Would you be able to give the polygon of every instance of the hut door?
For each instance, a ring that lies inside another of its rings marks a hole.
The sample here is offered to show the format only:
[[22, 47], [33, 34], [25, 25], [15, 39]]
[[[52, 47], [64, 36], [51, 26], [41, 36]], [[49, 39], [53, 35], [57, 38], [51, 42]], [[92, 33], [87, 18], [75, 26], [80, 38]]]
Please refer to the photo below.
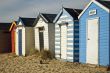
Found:
[[18, 40], [19, 38], [18, 43], [18, 49], [19, 55], [22, 55], [22, 31], [21, 28], [18, 32]]
[[88, 24], [87, 27], [88, 25], [87, 34], [88, 34], [87, 37], [87, 51], [86, 55], [87, 53], [86, 61], [87, 63], [94, 64], [98, 64], [98, 19], [90, 19], [92, 20], [88, 20]]
[[40, 47], [40, 51], [44, 50], [44, 36], [43, 27], [40, 27], [39, 30], [39, 39]]
[[66, 53], [67, 49], [67, 26], [65, 25], [61, 25], [61, 59], [66, 59], [67, 57], [67, 51]]

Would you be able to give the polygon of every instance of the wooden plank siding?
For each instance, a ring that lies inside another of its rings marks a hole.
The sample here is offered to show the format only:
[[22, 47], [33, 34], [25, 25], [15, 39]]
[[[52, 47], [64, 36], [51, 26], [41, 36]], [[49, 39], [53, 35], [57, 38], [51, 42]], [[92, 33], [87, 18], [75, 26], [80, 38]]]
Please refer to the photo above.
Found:
[[28, 55], [30, 53], [30, 49], [35, 49], [34, 45], [35, 47], [34, 36], [34, 28], [32, 27], [25, 27], [25, 37], [26, 35], [25, 40], [25, 42], [26, 46], [25, 44], [26, 50], [25, 49], [26, 53], [24, 54]]
[[[110, 65], [110, 54], [109, 50], [110, 48], [109, 44], [110, 40], [109, 41], [110, 37], [109, 35], [110, 33], [110, 27], [109, 29], [110, 22], [108, 21], [110, 21], [109, 17], [110, 19], [110, 14], [105, 10], [96, 4], [95, 3], [91, 3], [91, 4], [85, 11], [83, 15], [79, 18], [80, 22], [80, 62], [82, 63], [86, 63], [86, 59], [87, 61], [86, 56], [87, 56], [86, 53], [87, 47], [86, 49], [87, 43], [87, 20], [91, 18], [97, 18], [98, 16], [99, 20], [99, 24], [98, 22], [99, 26], [99, 32], [98, 37], [99, 35], [99, 40], [98, 43], [99, 41], [98, 45], [99, 43], [98, 47], [99, 46], [98, 50], [99, 48], [98, 55], [99, 55], [98, 58], [98, 65], [101, 65], [106, 66]], [[98, 12], [94, 15], [89, 15], [89, 11], [91, 10], [95, 10]]]
[[[59, 25], [61, 25], [59, 24], [63, 21], [68, 22], [67, 29], [67, 42], [66, 47], [67, 45], [66, 49], [67, 47], [66, 51], [67, 49], [67, 55], [66, 53], [67, 56], [66, 61], [73, 62], [79, 62], [79, 21], [74, 21], [74, 18], [64, 9], [63, 8], [63, 13], [62, 14], [59, 18], [55, 25], [55, 56], [57, 59], [61, 59], [61, 31], [59, 30], [61, 30]], [[78, 34], [77, 36], [75, 35]]]

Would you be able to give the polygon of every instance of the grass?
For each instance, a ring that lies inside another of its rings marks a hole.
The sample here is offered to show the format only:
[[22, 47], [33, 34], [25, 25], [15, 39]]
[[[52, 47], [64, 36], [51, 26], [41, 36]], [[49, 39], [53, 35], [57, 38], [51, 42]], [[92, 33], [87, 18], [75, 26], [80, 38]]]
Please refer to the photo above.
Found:
[[42, 50], [40, 53], [41, 59], [45, 59], [43, 60], [49, 59], [53, 59], [53, 57], [52, 53], [48, 50]]
[[52, 53], [48, 50], [44, 50], [40, 51], [37, 50], [32, 48], [31, 50], [30, 48], [30, 52], [29, 55], [37, 55], [35, 56], [39, 57], [44, 60], [49, 59], [53, 59], [54, 57]]

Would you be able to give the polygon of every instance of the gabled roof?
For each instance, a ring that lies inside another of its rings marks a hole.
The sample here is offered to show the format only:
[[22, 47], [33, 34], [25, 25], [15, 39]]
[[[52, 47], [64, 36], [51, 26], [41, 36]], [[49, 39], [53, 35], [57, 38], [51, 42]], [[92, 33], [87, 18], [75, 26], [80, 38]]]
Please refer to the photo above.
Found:
[[20, 17], [19, 19], [23, 22], [24, 26], [29, 27], [33, 27], [33, 24], [36, 18], [30, 18]]
[[12, 24], [10, 23], [0, 23], [0, 30], [10, 31], [9, 30]]
[[75, 19], [73, 20], [78, 20], [78, 17], [79, 15], [82, 11], [82, 9], [78, 9], [66, 8], [63, 7], [59, 14], [58, 13], [54, 21], [55, 22], [59, 19], [63, 12], [63, 8], [64, 9]]
[[98, 6], [102, 8], [108, 12], [110, 12], [109, 8], [110, 10], [110, 1], [98, 0], [91, 0], [90, 2], [81, 13], [78, 17], [79, 19], [81, 17], [86, 10], [86, 8], [87, 10], [89, 6], [93, 3], [97, 4]]
[[13, 28], [13, 27], [17, 25], [17, 21], [13, 21], [11, 26], [9, 30], [10, 32]]
[[96, 1], [100, 3], [101, 3], [101, 4], [110, 9], [110, 1], [98, 0]]
[[53, 23], [54, 18], [55, 20], [56, 14], [47, 14], [41, 13], [41, 17], [42, 15], [44, 19], [45, 18], [48, 22], [49, 23]]
[[78, 20], [78, 18], [79, 14], [83, 11], [80, 9], [75, 9], [67, 8], [63, 8], [76, 20]]
[[52, 14], [40, 13], [36, 19], [34, 23], [34, 27], [36, 25], [39, 19], [40, 18], [41, 18], [47, 23], [53, 23], [53, 21], [55, 18], [57, 14]]

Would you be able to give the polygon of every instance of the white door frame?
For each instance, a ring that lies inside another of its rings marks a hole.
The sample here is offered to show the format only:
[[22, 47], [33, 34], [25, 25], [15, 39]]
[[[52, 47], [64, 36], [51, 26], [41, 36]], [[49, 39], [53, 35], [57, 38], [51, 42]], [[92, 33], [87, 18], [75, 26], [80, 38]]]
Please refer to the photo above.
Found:
[[[61, 40], [62, 42], [61, 35], [62, 37], [61, 33], [62, 29], [60, 28], [65, 25], [67, 30], [67, 24], [66, 23], [64, 24], [59, 24], [60, 30], [60, 58], [63, 59], [62, 56], [62, 48], [61, 43], [62, 45]], [[66, 50], [66, 58], [63, 60], [67, 59], [67, 47]], [[66, 34], [66, 36], [67, 36], [67, 35]], [[67, 41], [67, 40], [66, 39], [66, 41]], [[67, 46], [67, 45], [66, 44], [66, 46]]]
[[100, 25], [99, 21], [100, 21], [99, 17], [96, 17], [92, 18], [87, 18], [86, 23], [86, 63], [88, 63], [87, 60], [87, 48], [88, 36], [88, 20], [98, 19], [98, 63], [96, 64], [99, 64], [99, 46], [100, 48], [99, 43], [99, 37], [100, 29]]

